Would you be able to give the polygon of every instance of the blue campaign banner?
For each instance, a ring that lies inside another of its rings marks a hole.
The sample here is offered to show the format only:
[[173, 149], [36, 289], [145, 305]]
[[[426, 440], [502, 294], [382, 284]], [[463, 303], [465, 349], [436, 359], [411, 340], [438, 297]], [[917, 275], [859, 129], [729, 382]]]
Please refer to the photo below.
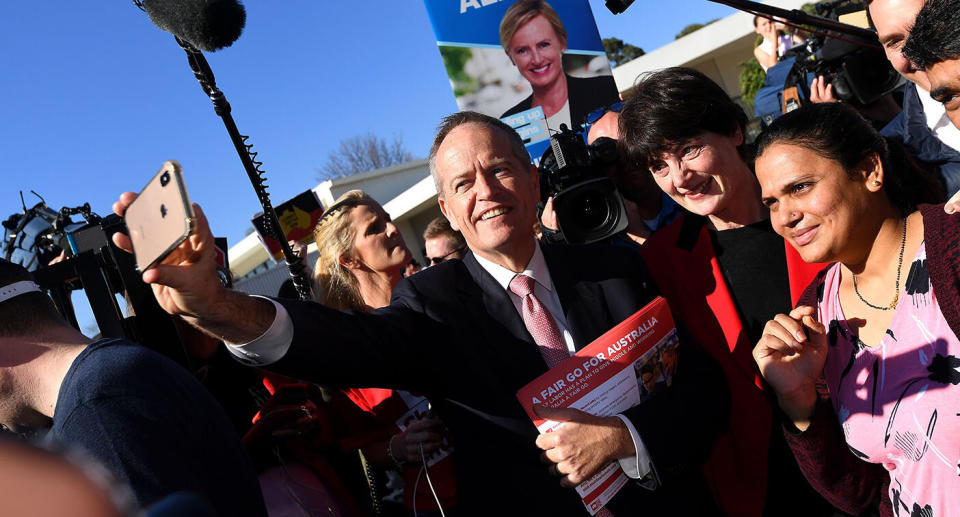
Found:
[[[549, 144], [549, 137], [564, 125], [575, 130], [581, 127], [591, 111], [608, 106], [619, 100], [619, 95], [588, 0], [424, 0], [437, 40], [438, 48], [460, 110], [477, 112], [501, 119], [520, 133], [535, 163]], [[501, 23], [508, 42], [500, 42]]]
[[[499, 23], [514, 0], [424, 0], [439, 46], [461, 46], [477, 48], [501, 48], [499, 37]], [[604, 51], [600, 36], [591, 10], [587, 0], [553, 0], [549, 3], [563, 21], [568, 37], [568, 52], [603, 55]]]

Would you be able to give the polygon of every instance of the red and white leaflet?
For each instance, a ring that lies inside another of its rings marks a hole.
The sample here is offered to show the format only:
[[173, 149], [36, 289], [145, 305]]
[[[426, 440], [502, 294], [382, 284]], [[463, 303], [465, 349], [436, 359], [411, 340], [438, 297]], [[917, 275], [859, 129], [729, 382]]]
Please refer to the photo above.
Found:
[[[661, 386], [670, 386], [676, 366], [676, 349], [677, 341], [675, 325], [667, 303], [662, 297], [658, 297], [649, 304], [555, 367], [519, 390], [516, 396], [541, 433], [551, 432], [563, 423], [538, 418], [533, 411], [533, 405], [540, 404], [553, 408], [574, 408], [598, 416], [615, 415], [641, 403]], [[617, 462], [613, 462], [575, 488], [592, 516], [608, 502], [629, 480]]]
[[[399, 394], [410, 409], [396, 421], [396, 425], [401, 431], [405, 431], [409, 425], [417, 421], [425, 419], [429, 416], [430, 406], [428, 399], [398, 389], [395, 393]], [[433, 452], [427, 457], [427, 467], [431, 467], [445, 458], [453, 451], [453, 447], [449, 442], [445, 436], [439, 449]]]

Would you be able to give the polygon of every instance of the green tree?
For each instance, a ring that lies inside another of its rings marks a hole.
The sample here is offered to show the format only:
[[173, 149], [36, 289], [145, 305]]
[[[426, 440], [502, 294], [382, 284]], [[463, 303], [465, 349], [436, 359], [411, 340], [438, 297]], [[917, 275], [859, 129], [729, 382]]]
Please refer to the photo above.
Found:
[[675, 37], [675, 39], [679, 39], [700, 29], [708, 25], [718, 21], [718, 19], [713, 19], [703, 24], [695, 23], [688, 25], [681, 30]]
[[606, 38], [602, 40], [607, 58], [613, 68], [633, 60], [645, 54], [643, 49], [624, 42], [618, 38]]
[[472, 50], [464, 47], [441, 46], [440, 51], [448, 76], [453, 84], [455, 96], [459, 97], [474, 92], [477, 86], [476, 80], [465, 72], [465, 67], [467, 62], [472, 56]]
[[739, 63], [740, 72], [739, 77], [739, 83], [742, 96], [741, 98], [747, 106], [752, 106], [755, 97], [758, 91], [764, 84], [766, 73], [754, 57], [751, 60]]

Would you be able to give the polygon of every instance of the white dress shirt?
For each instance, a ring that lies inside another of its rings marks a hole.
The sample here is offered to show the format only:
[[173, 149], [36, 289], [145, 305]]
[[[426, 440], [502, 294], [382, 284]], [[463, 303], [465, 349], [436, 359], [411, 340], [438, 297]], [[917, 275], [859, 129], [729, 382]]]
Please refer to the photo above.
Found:
[[[283, 306], [271, 299], [263, 297], [275, 305], [276, 315], [270, 327], [262, 334], [252, 341], [244, 344], [229, 344], [227, 348], [240, 362], [253, 366], [263, 366], [277, 361], [285, 355], [292, 342], [294, 331], [289, 315]], [[531, 260], [522, 273], [533, 278], [535, 282], [534, 293], [551, 314], [563, 335], [564, 342], [571, 354], [577, 349], [570, 332], [543, 255], [538, 244]], [[629, 478], [640, 479], [652, 475], [642, 486], [653, 489], [657, 483], [651, 458], [632, 422], [623, 415], [617, 415], [628, 430], [633, 441], [636, 455], [618, 460], [620, 465]], [[522, 299], [508, 289], [509, 283], [517, 274], [477, 255], [473, 255], [481, 266], [504, 288], [518, 312], [522, 313]]]

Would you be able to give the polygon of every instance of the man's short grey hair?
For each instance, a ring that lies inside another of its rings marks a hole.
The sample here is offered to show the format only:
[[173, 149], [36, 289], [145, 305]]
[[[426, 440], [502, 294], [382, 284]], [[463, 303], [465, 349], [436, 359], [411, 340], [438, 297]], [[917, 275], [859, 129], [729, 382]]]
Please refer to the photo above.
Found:
[[436, 156], [440, 146], [450, 132], [461, 125], [469, 123], [482, 124], [501, 131], [507, 137], [515, 156], [525, 164], [531, 162], [529, 154], [526, 149], [520, 136], [513, 128], [496, 118], [473, 111], [464, 111], [455, 113], [444, 118], [439, 125], [429, 153], [429, 166], [439, 198], [443, 199], [443, 192], [436, 166]]

